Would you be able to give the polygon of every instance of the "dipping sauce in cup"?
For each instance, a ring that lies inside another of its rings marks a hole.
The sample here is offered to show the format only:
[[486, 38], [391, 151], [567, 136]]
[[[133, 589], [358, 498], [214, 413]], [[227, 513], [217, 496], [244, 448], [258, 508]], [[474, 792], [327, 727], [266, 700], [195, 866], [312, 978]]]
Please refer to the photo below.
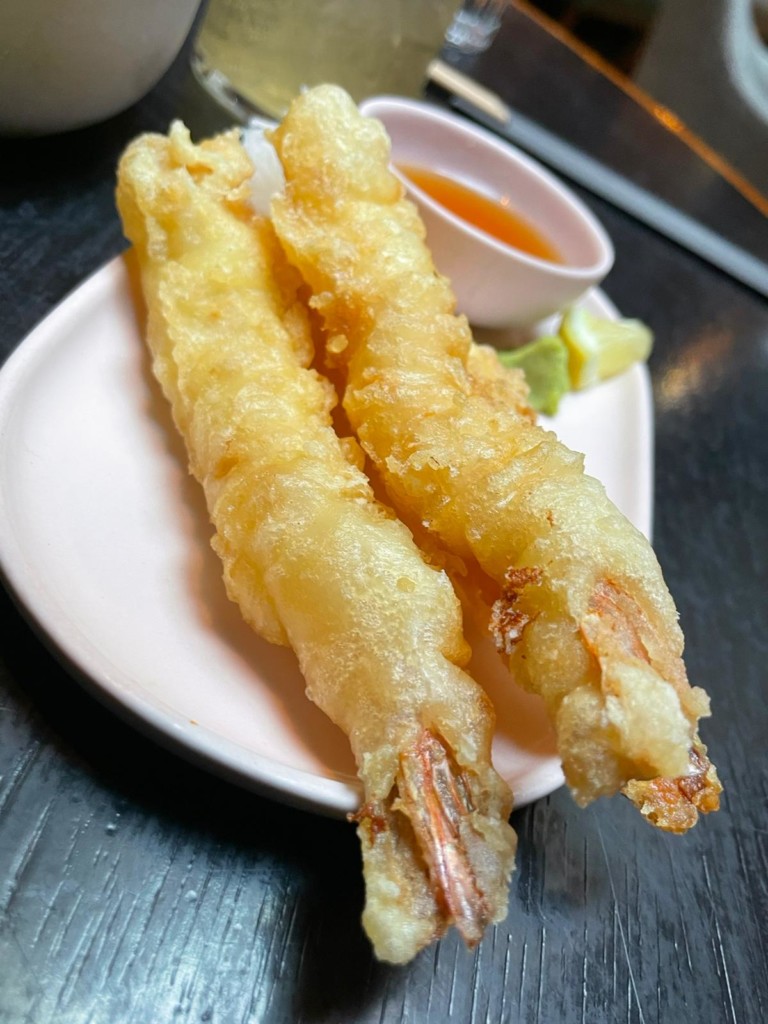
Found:
[[[614, 260], [613, 247], [604, 229], [583, 202], [551, 173], [515, 147], [466, 120], [427, 103], [385, 95], [361, 102], [361, 113], [379, 119], [390, 137], [392, 168], [420, 212], [436, 268], [451, 281], [458, 308], [477, 327], [496, 329], [527, 327], [570, 306], [606, 276]], [[500, 224], [510, 212], [523, 218], [528, 242], [532, 231], [545, 248], [534, 251], [522, 241], [519, 224], [512, 229], [517, 235], [512, 241], [499, 237]], [[457, 207], [438, 178], [448, 179], [453, 198], [460, 194]], [[490, 203], [490, 221], [480, 225], [477, 220], [487, 212]]]
[[509, 195], [495, 198], [484, 195], [475, 189], [447, 176], [422, 167], [399, 163], [398, 170], [417, 186], [450, 211], [480, 230], [502, 242], [539, 259], [561, 264], [562, 259], [553, 244], [548, 241], [538, 229], [513, 208]]

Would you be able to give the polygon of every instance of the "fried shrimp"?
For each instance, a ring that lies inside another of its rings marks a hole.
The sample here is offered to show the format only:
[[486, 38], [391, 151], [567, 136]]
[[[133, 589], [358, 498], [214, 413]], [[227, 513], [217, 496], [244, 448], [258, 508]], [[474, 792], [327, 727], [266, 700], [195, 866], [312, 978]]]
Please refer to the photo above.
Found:
[[268, 220], [256, 214], [248, 202], [252, 166], [235, 131], [195, 146], [179, 122], [166, 137], [151, 135], [135, 140], [120, 160], [117, 197], [124, 228], [137, 250], [148, 314], [147, 337], [155, 370], [187, 447], [191, 471], [203, 485], [228, 592], [252, 627], [269, 640], [293, 647], [306, 680], [307, 694], [350, 738], [364, 792], [357, 816], [366, 883], [365, 926], [379, 958], [403, 963], [453, 923], [470, 945], [478, 941], [486, 925], [505, 916], [516, 839], [508, 821], [512, 796], [490, 763], [493, 711], [481, 688], [458, 666], [467, 655], [458, 601], [446, 575], [426, 563], [407, 528], [373, 499], [370, 484], [330, 425], [334, 389], [309, 366], [314, 352], [306, 308], [298, 299], [299, 276], [287, 264]]
[[657, 825], [679, 831], [716, 806], [720, 785], [697, 735], [698, 719], [710, 713], [707, 694], [687, 683], [676, 611], [649, 543], [610, 503], [601, 485], [583, 472], [583, 459], [535, 423], [517, 378], [504, 378], [493, 355], [474, 345], [466, 320], [456, 315], [449, 283], [435, 271], [419, 217], [388, 168], [389, 143], [380, 123], [362, 117], [344, 91], [325, 85], [298, 98], [273, 137], [286, 177], [285, 191], [273, 198], [272, 219], [286, 253], [309, 285], [327, 333], [327, 358], [344, 380], [343, 404], [359, 441], [375, 465], [400, 516], [436, 537], [469, 574], [483, 577], [479, 591], [489, 595], [490, 629], [516, 680], [543, 697], [554, 722], [567, 782], [580, 805], [622, 789]]

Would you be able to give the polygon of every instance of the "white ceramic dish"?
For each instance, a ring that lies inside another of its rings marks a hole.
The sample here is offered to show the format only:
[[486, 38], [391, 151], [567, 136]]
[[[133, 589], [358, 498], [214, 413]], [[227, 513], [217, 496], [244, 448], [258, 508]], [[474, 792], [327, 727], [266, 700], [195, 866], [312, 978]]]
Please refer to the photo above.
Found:
[[[568, 306], [601, 282], [613, 264], [614, 253], [611, 241], [593, 214], [562, 182], [516, 148], [465, 119], [422, 102], [385, 96], [368, 99], [360, 105], [361, 113], [381, 120], [391, 140], [393, 168], [419, 209], [436, 266], [453, 284], [459, 310], [476, 326], [495, 328], [528, 325]], [[564, 260], [561, 264], [538, 259], [495, 239], [450, 212], [397, 169], [407, 163], [441, 173], [519, 211], [555, 248]]]
[[[358, 797], [352, 760], [344, 736], [305, 698], [303, 682], [291, 653], [259, 640], [224, 596], [219, 564], [208, 544], [210, 531], [200, 489], [185, 471], [186, 460], [162, 398], [151, 377], [123, 260], [116, 259], [84, 283], [29, 336], [0, 371], [0, 564], [11, 590], [63, 659], [103, 700], [180, 752], [248, 786], [295, 804], [338, 816], [356, 808]], [[587, 394], [566, 397], [556, 425], [564, 440], [587, 453], [588, 468], [603, 480], [616, 503], [644, 532], [650, 529], [652, 422], [646, 368], [639, 367]], [[473, 669], [502, 708], [494, 749], [495, 762], [523, 805], [556, 789], [563, 781], [551, 733], [538, 699], [515, 691], [488, 641], [479, 646]], [[610, 314], [613, 308], [598, 292], [587, 300], [594, 311]]]
[[0, 5], [0, 38], [3, 44], [0, 65], [0, 131], [4, 134], [37, 135], [70, 130], [98, 122], [127, 108], [150, 90], [170, 66], [188, 35], [201, 0], [129, 0], [105, 0], [62, 3], [58, 0], [4, 0]]

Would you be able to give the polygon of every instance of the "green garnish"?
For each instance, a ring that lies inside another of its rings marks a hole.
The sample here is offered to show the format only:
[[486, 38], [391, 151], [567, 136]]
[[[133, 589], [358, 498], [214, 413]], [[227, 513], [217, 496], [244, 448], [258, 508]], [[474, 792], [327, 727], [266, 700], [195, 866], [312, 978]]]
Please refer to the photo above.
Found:
[[561, 396], [569, 391], [571, 386], [568, 367], [568, 349], [561, 337], [546, 335], [518, 348], [499, 352], [499, 359], [506, 368], [522, 368], [530, 390], [529, 401], [532, 407], [538, 411], [550, 416], [556, 414]]

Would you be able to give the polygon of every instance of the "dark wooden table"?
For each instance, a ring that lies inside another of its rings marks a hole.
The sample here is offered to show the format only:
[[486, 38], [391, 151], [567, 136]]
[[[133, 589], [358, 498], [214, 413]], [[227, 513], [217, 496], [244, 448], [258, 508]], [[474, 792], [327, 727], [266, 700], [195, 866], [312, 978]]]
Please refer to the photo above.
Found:
[[[564, 789], [513, 815], [521, 844], [507, 918], [471, 953], [452, 935], [399, 970], [375, 963], [359, 924], [363, 896], [357, 843], [352, 826], [279, 805], [236, 787], [166, 751], [100, 704], [69, 676], [4, 593], [1, 598], [3, 633], [0, 661], [0, 1021], [4, 1024], [164, 1024], [168, 1022], [474, 1022], [681, 1022], [748, 1024], [768, 1020], [768, 712], [766, 599], [768, 571], [768, 302], [605, 203], [587, 197], [615, 240], [618, 260], [604, 288], [624, 312], [650, 322], [658, 339], [651, 361], [656, 413], [655, 545], [686, 630], [689, 676], [711, 693], [714, 715], [702, 729], [726, 788], [724, 808], [682, 839], [656, 833], [620, 798], [579, 811]], [[58, 137], [0, 142], [0, 350], [4, 357], [77, 283], [124, 247], [112, 196], [115, 161], [127, 141], [142, 129], [165, 129], [172, 116], [183, 116], [198, 137], [223, 125], [227, 118], [200, 93], [182, 56], [157, 88], [136, 107], [100, 126]], [[477, 71], [519, 107], [543, 117], [542, 96], [556, 113], [558, 92], [579, 99], [583, 129], [597, 138], [606, 108], [615, 127], [632, 103], [519, 12], [509, 12], [502, 34]], [[702, 209], [711, 181], [700, 168], [690, 180]], [[600, 153], [610, 155], [610, 137], [601, 137]], [[752, 231], [767, 230], [755, 211]]]

